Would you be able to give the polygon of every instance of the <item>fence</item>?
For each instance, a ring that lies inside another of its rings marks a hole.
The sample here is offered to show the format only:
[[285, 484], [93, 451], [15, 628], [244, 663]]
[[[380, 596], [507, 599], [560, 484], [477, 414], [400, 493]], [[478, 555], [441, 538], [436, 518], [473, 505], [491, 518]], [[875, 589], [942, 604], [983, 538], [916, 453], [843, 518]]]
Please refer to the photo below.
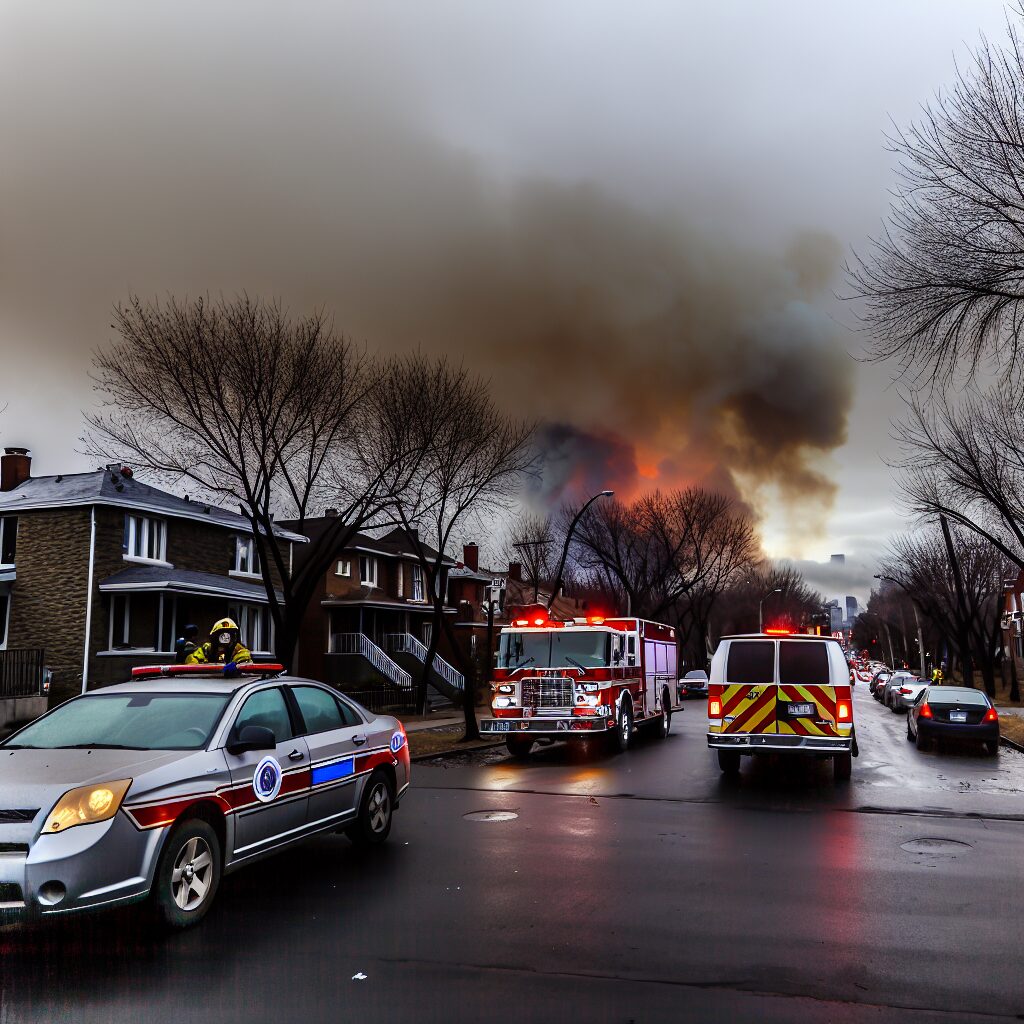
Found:
[[355, 700], [369, 711], [379, 714], [412, 713], [416, 712], [416, 689], [401, 689], [383, 682], [372, 682], [339, 686], [340, 691]]
[[43, 695], [44, 669], [44, 649], [13, 649], [0, 651], [0, 698], [34, 697]]

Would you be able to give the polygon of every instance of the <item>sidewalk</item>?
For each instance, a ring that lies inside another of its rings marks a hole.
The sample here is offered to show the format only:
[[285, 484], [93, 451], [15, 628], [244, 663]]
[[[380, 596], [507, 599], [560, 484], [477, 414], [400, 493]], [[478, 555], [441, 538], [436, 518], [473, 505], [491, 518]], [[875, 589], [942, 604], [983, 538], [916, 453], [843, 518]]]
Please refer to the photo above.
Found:
[[395, 716], [401, 721], [407, 733], [464, 724], [464, 715], [462, 711], [457, 709], [452, 711], [448, 711], [425, 715], [399, 714]]

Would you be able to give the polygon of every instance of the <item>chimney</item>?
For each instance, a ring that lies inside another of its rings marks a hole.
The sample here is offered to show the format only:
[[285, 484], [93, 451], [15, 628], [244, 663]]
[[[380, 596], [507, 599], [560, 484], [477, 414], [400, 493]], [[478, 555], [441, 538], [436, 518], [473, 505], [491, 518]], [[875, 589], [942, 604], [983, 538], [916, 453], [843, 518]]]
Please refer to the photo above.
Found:
[[0, 492], [12, 491], [22, 483], [30, 479], [31, 457], [29, 450], [25, 448], [7, 447], [0, 459]]
[[479, 549], [476, 543], [471, 542], [463, 545], [463, 562], [472, 572], [478, 572], [478, 565]]
[[338, 516], [338, 509], [332, 507], [324, 510], [324, 517], [333, 518]]
[[522, 567], [520, 562], [510, 562], [508, 569], [508, 578], [515, 582], [522, 582]]

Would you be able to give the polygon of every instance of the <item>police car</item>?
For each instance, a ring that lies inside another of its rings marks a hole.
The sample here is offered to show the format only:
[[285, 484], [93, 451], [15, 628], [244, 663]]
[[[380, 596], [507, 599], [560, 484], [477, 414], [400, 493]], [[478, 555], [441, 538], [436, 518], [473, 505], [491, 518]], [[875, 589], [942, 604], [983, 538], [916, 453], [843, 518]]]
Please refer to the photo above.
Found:
[[186, 927], [199, 921], [211, 907], [221, 876], [316, 833], [342, 830], [356, 844], [380, 844], [389, 836], [393, 813], [411, 781], [406, 731], [396, 718], [374, 715], [321, 683], [281, 674], [281, 666], [251, 665], [196, 665], [135, 669], [132, 682], [83, 695], [63, 704], [0, 743], [0, 917], [45, 916], [149, 899], [159, 919], [171, 927]]

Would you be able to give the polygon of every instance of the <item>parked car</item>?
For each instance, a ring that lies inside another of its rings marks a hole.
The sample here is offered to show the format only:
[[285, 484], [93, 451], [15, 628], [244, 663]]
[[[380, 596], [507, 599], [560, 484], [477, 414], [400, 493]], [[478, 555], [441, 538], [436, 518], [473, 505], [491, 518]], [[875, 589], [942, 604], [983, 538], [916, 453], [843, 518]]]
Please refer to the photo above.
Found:
[[913, 704], [923, 689], [929, 686], [928, 682], [917, 677], [912, 680], [901, 681], [900, 685], [892, 690], [890, 694], [890, 709], [895, 713], [902, 713], [907, 711]]
[[981, 742], [989, 755], [997, 755], [1000, 735], [998, 713], [985, 692], [975, 689], [942, 685], [926, 685], [907, 714], [907, 739], [916, 743], [917, 749], [922, 750], [933, 740], [949, 740]]
[[344, 831], [356, 844], [375, 845], [389, 837], [393, 812], [409, 785], [410, 761], [404, 728], [396, 718], [374, 715], [327, 687], [310, 680], [279, 675], [282, 666], [243, 666], [228, 678], [222, 665], [199, 665], [135, 670], [132, 682], [95, 691], [66, 702], [0, 743], [0, 917], [44, 916], [149, 899], [158, 919], [172, 927], [185, 927], [201, 921], [213, 901], [221, 876], [320, 831]]
[[873, 675], [868, 685], [868, 691], [872, 696], [876, 696], [876, 688], [884, 683], [892, 673], [886, 669], [882, 669]]
[[[877, 688], [875, 696], [887, 707], [891, 707], [891, 698], [892, 690], [909, 681], [919, 678], [907, 670], [900, 670], [892, 674], [881, 687]], [[879, 697], [879, 690], [881, 690], [881, 694]]]
[[689, 696], [706, 697], [708, 692], [708, 673], [703, 670], [693, 670], [686, 673], [683, 678], [679, 680], [679, 697]]

